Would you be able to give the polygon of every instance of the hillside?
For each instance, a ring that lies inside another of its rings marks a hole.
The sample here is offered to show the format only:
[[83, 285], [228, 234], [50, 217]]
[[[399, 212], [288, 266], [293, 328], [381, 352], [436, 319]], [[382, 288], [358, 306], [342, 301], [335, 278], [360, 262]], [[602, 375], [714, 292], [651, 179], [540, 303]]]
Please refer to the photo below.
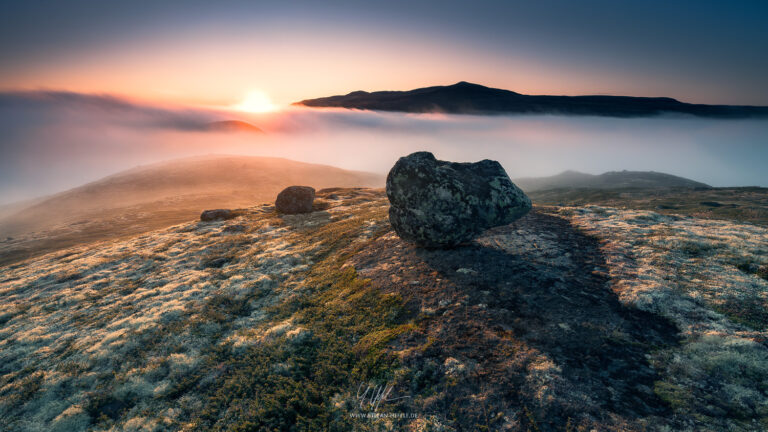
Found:
[[417, 249], [395, 236], [387, 220], [388, 202], [382, 190], [340, 189], [318, 192], [316, 211], [307, 215], [279, 216], [270, 203], [249, 208], [238, 218], [224, 222], [188, 222], [128, 239], [74, 248], [6, 267], [0, 274], [0, 413], [5, 430], [257, 430], [297, 428], [301, 430], [528, 431], [763, 430], [768, 427], [768, 315], [766, 311], [768, 230], [752, 225], [598, 207], [538, 207], [514, 224], [493, 229], [468, 246], [444, 250]]
[[232, 132], [240, 132], [255, 133], [259, 134], [264, 132], [263, 130], [252, 124], [244, 121], [234, 120], [228, 120], [224, 121], [217, 121], [208, 124], [206, 128], [211, 131]]
[[274, 200], [275, 196], [285, 187], [296, 184], [309, 185], [318, 188], [333, 186], [381, 186], [385, 183], [382, 175], [345, 170], [329, 166], [305, 163], [276, 158], [237, 156], [209, 156], [175, 160], [136, 168], [55, 195], [0, 220], [0, 265], [78, 244], [132, 235], [168, 226], [195, 218], [205, 209], [247, 207], [259, 202]]
[[40, 198], [30, 199], [21, 201], [4, 204], [0, 205], [0, 220], [13, 215], [27, 208], [32, 206], [37, 203], [42, 202], [49, 197], [42, 197]]
[[673, 175], [650, 171], [624, 171], [607, 172], [599, 175], [594, 175], [572, 171], [566, 171], [557, 175], [547, 177], [525, 178], [518, 178], [513, 181], [526, 192], [532, 192], [551, 189], [575, 189], [579, 188], [602, 189], [643, 188], [647, 189], [668, 188], [710, 188], [709, 185]]
[[422, 113], [435, 112], [461, 114], [544, 114], [587, 115], [617, 117], [640, 117], [660, 115], [664, 113], [681, 114], [714, 118], [735, 118], [768, 117], [768, 107], [690, 104], [664, 97], [638, 97], [597, 95], [591, 96], [570, 96], [524, 95], [507, 90], [491, 88], [467, 82], [460, 82], [453, 85], [421, 88], [408, 91], [379, 91], [375, 92], [357, 91], [348, 94], [304, 100], [295, 104], [310, 107], [330, 107]]

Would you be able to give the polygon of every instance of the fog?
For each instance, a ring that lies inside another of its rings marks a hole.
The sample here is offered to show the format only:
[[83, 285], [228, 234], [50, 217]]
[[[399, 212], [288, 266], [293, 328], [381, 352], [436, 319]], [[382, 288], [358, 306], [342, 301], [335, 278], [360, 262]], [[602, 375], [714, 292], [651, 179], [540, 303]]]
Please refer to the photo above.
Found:
[[[613, 170], [652, 170], [678, 175], [717, 186], [768, 185], [768, 120], [718, 120], [678, 117], [627, 119], [563, 116], [467, 116], [436, 114], [412, 114], [294, 108], [274, 113], [258, 115], [207, 109], [142, 103], [114, 97], [55, 92], [0, 93], [0, 205], [62, 191], [138, 165], [187, 156], [211, 154], [239, 154], [283, 157], [300, 161], [327, 164], [349, 169], [386, 173], [397, 158], [417, 150], [431, 150], [438, 158], [459, 161], [474, 161], [486, 158], [500, 161], [512, 178], [553, 175], [568, 169], [597, 174]], [[266, 133], [206, 131], [208, 122], [233, 119], [249, 121]]]

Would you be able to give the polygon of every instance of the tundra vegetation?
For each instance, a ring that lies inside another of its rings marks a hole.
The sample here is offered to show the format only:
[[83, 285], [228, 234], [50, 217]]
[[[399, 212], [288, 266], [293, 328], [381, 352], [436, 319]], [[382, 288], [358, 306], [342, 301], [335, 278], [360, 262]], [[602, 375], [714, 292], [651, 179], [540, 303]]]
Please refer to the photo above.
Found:
[[[768, 279], [768, 229], [751, 224], [601, 207], [539, 207], [511, 226], [493, 230], [466, 248], [423, 252], [397, 239], [387, 221], [388, 202], [381, 189], [319, 190], [314, 213], [280, 216], [270, 204], [250, 207], [234, 220], [187, 223], [125, 239], [66, 249], [0, 268], [0, 429], [13, 431], [144, 430], [460, 430], [759, 430], [768, 428]], [[372, 409], [358, 394], [361, 386], [391, 388], [390, 399], [380, 404], [377, 418], [362, 417]]]

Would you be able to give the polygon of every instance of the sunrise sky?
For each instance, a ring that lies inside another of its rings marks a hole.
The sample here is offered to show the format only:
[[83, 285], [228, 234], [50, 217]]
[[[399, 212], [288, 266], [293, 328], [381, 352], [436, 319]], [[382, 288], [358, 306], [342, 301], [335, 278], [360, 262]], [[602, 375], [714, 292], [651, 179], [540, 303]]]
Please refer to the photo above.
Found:
[[768, 105], [768, 1], [618, 1], [572, 0], [455, 2], [451, 1], [228, 1], [96, 2], [98, 1], [3, 1], [0, 8], [0, 91], [46, 89], [115, 94], [149, 100], [261, 110], [305, 99], [360, 90], [399, 90], [469, 81], [531, 94], [614, 94], [674, 97], [688, 102]]
[[[160, 1], [0, 0], [0, 205], [56, 193], [143, 164], [207, 154], [270, 156], [385, 174], [400, 155], [428, 149], [444, 160], [471, 161], [487, 158], [500, 161], [512, 177], [553, 175], [568, 169], [597, 174], [612, 170], [656, 170], [720, 186], [768, 184], [764, 168], [768, 122], [762, 120], [569, 118], [553, 116], [455, 116], [286, 108], [296, 101], [357, 91], [404, 90], [466, 81], [528, 94], [664, 96], [691, 103], [768, 105], [768, 1], [650, 0], [427, 1], [421, 0], [352, 1], [264, 0], [166, 0]], [[260, 135], [217, 133], [206, 130], [211, 121], [244, 120], [266, 132]]]

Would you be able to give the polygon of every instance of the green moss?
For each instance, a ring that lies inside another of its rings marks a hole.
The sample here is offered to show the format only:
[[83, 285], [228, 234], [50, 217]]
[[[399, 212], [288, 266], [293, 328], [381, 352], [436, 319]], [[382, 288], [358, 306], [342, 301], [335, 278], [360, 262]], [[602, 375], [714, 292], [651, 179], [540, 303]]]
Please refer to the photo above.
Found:
[[[294, 234], [307, 244], [323, 243], [312, 258], [316, 265], [297, 278], [289, 296], [282, 302], [268, 309], [269, 322], [264, 325], [264, 330], [279, 322], [289, 321], [294, 328], [303, 328], [302, 337], [286, 334], [265, 340], [257, 344], [237, 349], [229, 345], [220, 345], [210, 356], [205, 370], [224, 370], [221, 377], [205, 389], [204, 410], [192, 421], [196, 428], [219, 430], [347, 430], [359, 428], [346, 410], [333, 403], [340, 395], [353, 394], [360, 383], [392, 380], [399, 366], [396, 358], [387, 351], [388, 344], [397, 337], [416, 328], [405, 306], [406, 301], [399, 296], [380, 292], [368, 280], [360, 278], [352, 267], [343, 267], [343, 263], [366, 243], [356, 241], [368, 226], [367, 222], [385, 217], [385, 209], [376, 207], [320, 226], [295, 228]], [[213, 316], [219, 306], [211, 303], [207, 308]], [[384, 233], [386, 228], [373, 232], [372, 239]], [[230, 315], [232, 311], [227, 308], [220, 318]], [[235, 314], [248, 313], [246, 308]]]
[[[236, 353], [229, 347], [221, 347], [210, 360], [223, 366], [227, 371], [225, 379], [209, 392], [204, 411], [198, 420], [198, 426], [218, 430], [288, 430], [293, 424], [300, 430], [344, 430], [349, 428], [351, 419], [331, 404], [334, 395], [354, 390], [356, 383], [391, 377], [397, 365], [395, 359], [384, 353], [384, 344], [410, 328], [408, 324], [400, 324], [402, 299], [377, 293], [366, 280], [358, 278], [352, 268], [324, 274], [331, 283], [308, 298], [301, 300], [301, 307], [294, 312], [296, 305], [285, 304], [272, 311], [282, 317], [289, 313], [295, 324], [308, 330], [310, 336], [294, 340], [284, 336], [270, 342], [246, 348], [245, 352]], [[276, 373], [277, 365], [281, 365], [281, 373]]]
[[675, 410], [687, 410], [690, 406], [693, 400], [693, 396], [689, 390], [679, 385], [663, 381], [656, 381], [654, 385], [654, 393], [671, 407]]
[[369, 352], [381, 349], [383, 347], [389, 342], [403, 334], [418, 328], [414, 323], [408, 323], [392, 328], [388, 328], [368, 334], [361, 339], [355, 346], [355, 349], [359, 352]]

